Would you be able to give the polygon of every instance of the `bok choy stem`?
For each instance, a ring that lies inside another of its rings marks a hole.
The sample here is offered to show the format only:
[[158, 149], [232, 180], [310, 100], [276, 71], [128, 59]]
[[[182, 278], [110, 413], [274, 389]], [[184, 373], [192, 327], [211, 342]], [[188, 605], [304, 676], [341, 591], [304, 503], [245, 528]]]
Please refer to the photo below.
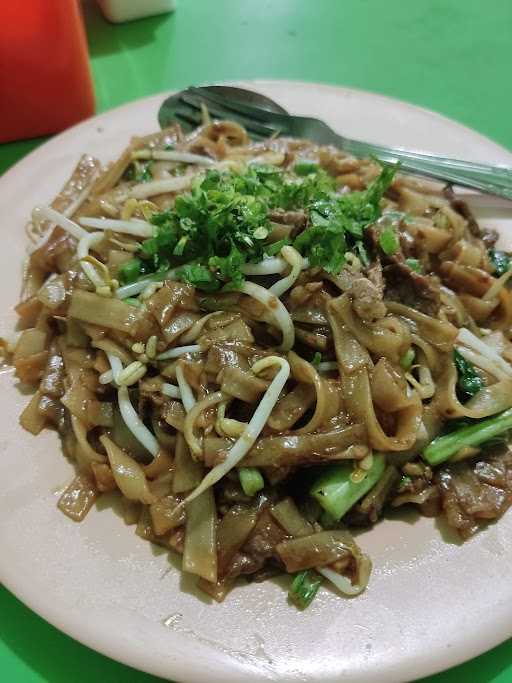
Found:
[[474, 424], [463, 427], [443, 436], [438, 437], [427, 446], [422, 455], [423, 459], [433, 466], [439, 465], [447, 460], [463, 448], [470, 447], [476, 447], [505, 432], [512, 428], [512, 407], [508, 410]]
[[372, 467], [362, 481], [356, 482], [352, 481], [351, 476], [354, 470], [351, 464], [343, 464], [331, 466], [319, 476], [310, 491], [311, 496], [316, 499], [323, 509], [338, 521], [352, 508], [354, 504], [368, 492], [379, 480], [385, 470], [385, 459], [383, 455], [374, 454]]

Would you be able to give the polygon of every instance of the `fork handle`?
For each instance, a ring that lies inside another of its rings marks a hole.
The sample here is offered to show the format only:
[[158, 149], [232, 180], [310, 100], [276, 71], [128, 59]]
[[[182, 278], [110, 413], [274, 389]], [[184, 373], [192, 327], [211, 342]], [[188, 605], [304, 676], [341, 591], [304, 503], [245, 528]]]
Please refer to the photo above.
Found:
[[512, 168], [500, 165], [493, 166], [450, 158], [397, 149], [343, 138], [339, 138], [339, 145], [346, 151], [359, 157], [375, 156], [382, 161], [391, 162], [400, 162], [403, 170], [446, 181], [455, 184], [472, 188], [512, 200]]

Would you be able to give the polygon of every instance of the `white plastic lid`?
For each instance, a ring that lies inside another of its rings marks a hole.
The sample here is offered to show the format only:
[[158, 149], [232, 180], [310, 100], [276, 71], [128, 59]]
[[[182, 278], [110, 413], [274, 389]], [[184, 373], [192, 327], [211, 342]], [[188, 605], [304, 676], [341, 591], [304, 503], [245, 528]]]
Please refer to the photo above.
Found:
[[114, 23], [120, 23], [141, 18], [169, 12], [175, 10], [175, 0], [97, 0], [102, 12], [106, 19]]

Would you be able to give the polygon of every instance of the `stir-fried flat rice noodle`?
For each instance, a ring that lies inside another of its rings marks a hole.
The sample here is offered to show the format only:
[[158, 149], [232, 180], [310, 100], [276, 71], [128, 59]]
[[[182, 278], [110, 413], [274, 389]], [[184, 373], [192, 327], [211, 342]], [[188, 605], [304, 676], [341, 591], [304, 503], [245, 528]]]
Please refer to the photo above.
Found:
[[372, 564], [351, 535], [351, 527], [375, 524], [390, 506], [414, 505], [427, 515], [442, 515], [466, 539], [487, 521], [500, 517], [512, 503], [512, 457], [506, 444], [512, 424], [511, 256], [495, 248], [496, 234], [479, 226], [452, 189], [400, 174], [399, 170], [303, 140], [278, 138], [255, 144], [237, 123], [208, 120], [192, 134], [185, 137], [177, 126], [131, 142], [118, 161], [101, 170], [99, 162], [85, 156], [59, 196], [49, 205], [34, 209], [29, 231], [34, 243], [26, 266], [22, 301], [17, 306], [21, 331], [11, 357], [19, 381], [36, 389], [19, 422], [35, 436], [46, 426], [59, 431], [65, 454], [76, 463], [77, 475], [62, 496], [58, 507], [72, 519], [80, 522], [103, 493], [118, 490], [126, 504], [126, 521], [137, 524], [137, 534], [183, 556], [183, 571], [197, 575], [199, 588], [221, 601], [241, 575], [257, 580], [279, 573], [291, 574], [290, 599], [300, 607], [308, 606], [324, 579], [341, 594], [358, 595], [368, 584]]

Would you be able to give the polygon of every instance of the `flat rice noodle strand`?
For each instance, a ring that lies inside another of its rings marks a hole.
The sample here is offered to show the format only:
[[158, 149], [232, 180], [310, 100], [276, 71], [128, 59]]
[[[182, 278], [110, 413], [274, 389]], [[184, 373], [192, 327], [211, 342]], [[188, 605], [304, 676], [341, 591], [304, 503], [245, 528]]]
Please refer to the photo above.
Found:
[[216, 405], [226, 399], [226, 396], [220, 391], [208, 395], [203, 399], [195, 404], [189, 411], [186, 416], [184, 426], [184, 435], [191, 452], [197, 458], [202, 457], [202, 447], [200, 442], [196, 436], [194, 430], [195, 424], [201, 414], [207, 409]]
[[459, 401], [456, 390], [458, 378], [457, 370], [451, 358], [446, 358], [443, 370], [437, 382], [437, 389], [435, 397], [435, 404], [440, 413], [450, 419], [464, 417], [478, 419], [491, 416], [512, 406], [512, 379], [505, 378], [489, 386], [483, 388], [464, 405]]
[[108, 436], [104, 434], [99, 439], [106, 451], [113, 475], [117, 485], [124, 496], [130, 500], [148, 504], [155, 502], [156, 498], [150, 491], [144, 470], [138, 463], [115, 444]]
[[339, 303], [337, 307], [337, 313], [342, 321], [362, 346], [371, 352], [380, 356], [384, 356], [395, 362], [399, 360], [410, 345], [410, 329], [398, 319], [388, 315], [374, 324], [366, 324], [354, 314], [349, 294], [343, 294], [339, 299]]
[[217, 583], [216, 509], [213, 489], [209, 488], [189, 502], [187, 509], [187, 516], [186, 529], [182, 567], [183, 571], [197, 575], [212, 583]]
[[209, 471], [200, 484], [185, 500], [182, 504], [186, 504], [198, 496], [216, 483], [241, 461], [251, 448], [262, 430], [290, 374], [290, 366], [286, 359], [276, 356], [268, 356], [256, 362], [252, 367], [252, 371], [257, 374], [264, 369], [273, 365], [279, 365], [279, 369], [261, 400], [250, 421], [239, 438], [231, 448], [225, 461], [217, 465]]
[[352, 419], [365, 425], [368, 433], [369, 442], [372, 447], [381, 451], [403, 451], [411, 448], [416, 440], [421, 421], [422, 409], [422, 404], [417, 394], [413, 391], [410, 405], [396, 412], [396, 435], [388, 436], [382, 428], [375, 413], [371, 393], [368, 372], [365, 368], [351, 375], [342, 376], [342, 384], [346, 408]]
[[425, 340], [439, 350], [443, 352], [450, 352], [453, 348], [458, 329], [449, 322], [438, 320], [405, 305], [392, 301], [386, 301], [386, 306], [390, 312], [394, 313], [406, 321], [410, 325], [412, 333], [417, 333]]
[[303, 434], [316, 431], [325, 419], [325, 413], [327, 405], [328, 396], [324, 382], [314, 367], [310, 363], [298, 356], [295, 352], [291, 351], [288, 356], [291, 372], [296, 380], [303, 383], [314, 385], [316, 393], [316, 403], [315, 410], [311, 418], [306, 425], [294, 431], [297, 434]]
[[341, 305], [341, 297], [332, 300], [328, 303], [327, 308], [328, 317], [334, 340], [336, 356], [338, 364], [339, 374], [350, 373], [357, 371], [364, 367], [372, 367], [372, 362], [367, 351], [359, 342], [348, 328], [343, 322], [340, 309]]

